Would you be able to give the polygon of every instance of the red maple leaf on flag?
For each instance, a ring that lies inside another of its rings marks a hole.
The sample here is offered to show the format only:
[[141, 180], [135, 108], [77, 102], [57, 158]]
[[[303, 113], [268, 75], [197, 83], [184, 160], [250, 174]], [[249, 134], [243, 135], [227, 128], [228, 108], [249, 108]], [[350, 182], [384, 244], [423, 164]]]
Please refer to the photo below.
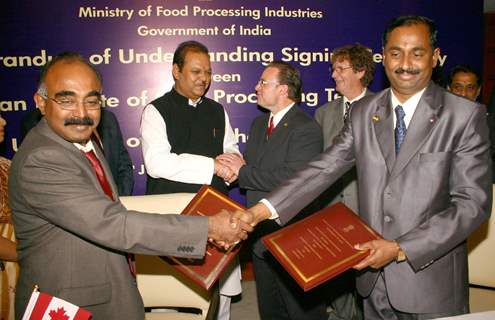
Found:
[[69, 320], [69, 317], [66, 313], [65, 309], [62, 307], [58, 308], [56, 309], [58, 310], [51, 310], [49, 313], [50, 318], [51, 316], [51, 320]]

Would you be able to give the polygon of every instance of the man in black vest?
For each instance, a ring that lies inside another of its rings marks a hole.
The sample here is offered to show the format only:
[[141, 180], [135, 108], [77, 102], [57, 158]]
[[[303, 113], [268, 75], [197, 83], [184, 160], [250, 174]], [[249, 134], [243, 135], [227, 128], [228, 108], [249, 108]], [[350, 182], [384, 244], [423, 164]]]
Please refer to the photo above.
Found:
[[[226, 194], [228, 193], [226, 181], [233, 181], [237, 177], [215, 158], [226, 152], [239, 153], [237, 143], [227, 114], [220, 104], [204, 96], [210, 84], [212, 72], [207, 48], [201, 43], [194, 41], [188, 41], [180, 44], [174, 53], [172, 74], [175, 84], [171, 91], [153, 101], [144, 109], [141, 122], [141, 136], [144, 162], [147, 173], [147, 194], [160, 194], [182, 192], [197, 192], [203, 184], [207, 184]], [[230, 273], [226, 271], [220, 280], [220, 302], [218, 318], [228, 320], [230, 316], [230, 296], [241, 293], [240, 280], [240, 270], [238, 263]]]

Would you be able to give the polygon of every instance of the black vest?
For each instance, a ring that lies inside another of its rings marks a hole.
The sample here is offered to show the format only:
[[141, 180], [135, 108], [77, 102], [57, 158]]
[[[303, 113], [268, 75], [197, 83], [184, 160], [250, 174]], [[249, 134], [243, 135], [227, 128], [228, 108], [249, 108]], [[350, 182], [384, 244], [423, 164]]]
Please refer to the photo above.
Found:
[[[159, 112], [165, 121], [168, 139], [171, 146], [171, 152], [178, 154], [187, 153], [201, 155], [213, 158], [223, 153], [223, 144], [225, 132], [225, 119], [224, 110], [222, 106], [211, 99], [205, 98], [195, 107], [189, 105], [187, 98], [181, 95], [173, 89], [151, 103]], [[147, 187], [146, 194], [159, 194], [183, 192], [197, 192], [201, 186], [200, 184], [193, 184], [178, 182], [166, 179], [152, 177], [147, 174]], [[211, 185], [223, 193], [227, 194], [228, 190], [223, 180], [214, 175], [212, 181]]]

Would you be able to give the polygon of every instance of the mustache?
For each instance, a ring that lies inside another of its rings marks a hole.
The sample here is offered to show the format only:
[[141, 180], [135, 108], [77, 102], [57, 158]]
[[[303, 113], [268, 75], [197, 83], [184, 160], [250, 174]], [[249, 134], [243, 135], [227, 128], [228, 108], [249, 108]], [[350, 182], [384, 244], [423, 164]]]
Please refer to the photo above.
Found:
[[405, 69], [401, 67], [400, 67], [394, 71], [396, 74], [400, 74], [407, 73], [412, 75], [416, 75], [420, 73], [420, 71], [419, 69], [415, 69], [411, 68]]
[[85, 125], [90, 126], [94, 125], [94, 121], [90, 117], [86, 116], [82, 118], [72, 117], [64, 120], [64, 126], [73, 125]]

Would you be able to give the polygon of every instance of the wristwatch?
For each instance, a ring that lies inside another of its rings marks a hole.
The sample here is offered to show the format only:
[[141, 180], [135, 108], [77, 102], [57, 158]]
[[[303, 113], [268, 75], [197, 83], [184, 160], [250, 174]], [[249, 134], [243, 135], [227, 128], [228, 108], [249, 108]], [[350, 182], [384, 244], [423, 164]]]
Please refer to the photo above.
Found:
[[396, 262], [398, 262], [398, 263], [406, 260], [407, 258], [405, 253], [402, 249], [397, 241], [394, 241], [398, 247], [398, 253], [396, 258]]

